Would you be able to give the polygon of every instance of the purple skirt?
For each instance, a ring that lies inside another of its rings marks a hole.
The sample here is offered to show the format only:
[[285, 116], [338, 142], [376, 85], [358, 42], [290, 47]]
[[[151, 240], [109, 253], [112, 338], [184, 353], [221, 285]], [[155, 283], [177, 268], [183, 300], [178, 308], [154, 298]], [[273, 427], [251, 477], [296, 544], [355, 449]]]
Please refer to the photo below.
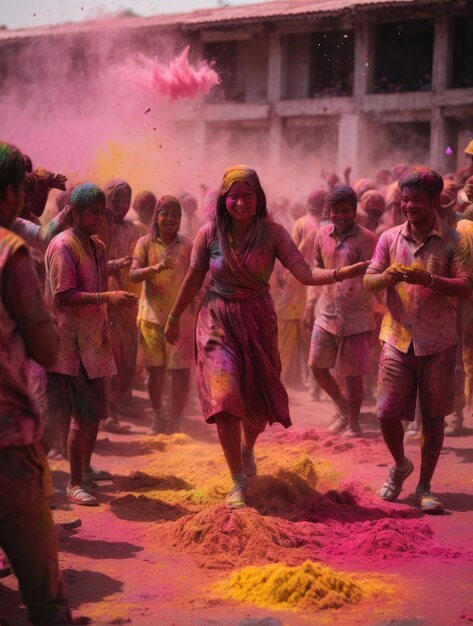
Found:
[[261, 430], [269, 423], [279, 422], [286, 428], [291, 426], [287, 393], [280, 379], [281, 365], [277, 341], [277, 319], [272, 299], [269, 293], [249, 299], [224, 299], [211, 292], [207, 292], [203, 299], [198, 315], [196, 326], [195, 354], [197, 387], [204, 416], [208, 423], [215, 423], [217, 414], [221, 412], [229, 413], [244, 421], [250, 429]]

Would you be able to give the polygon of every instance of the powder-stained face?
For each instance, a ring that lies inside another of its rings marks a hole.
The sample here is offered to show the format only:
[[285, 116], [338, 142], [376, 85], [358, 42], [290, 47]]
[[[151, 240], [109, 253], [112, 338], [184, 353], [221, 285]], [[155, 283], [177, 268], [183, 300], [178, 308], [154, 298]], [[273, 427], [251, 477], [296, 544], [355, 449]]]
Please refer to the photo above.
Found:
[[130, 207], [131, 199], [131, 189], [127, 186], [123, 185], [118, 187], [113, 196], [109, 201], [109, 205], [108, 207], [112, 212], [116, 221], [122, 221], [126, 215]]
[[420, 189], [404, 187], [402, 190], [401, 201], [401, 210], [409, 223], [417, 227], [421, 227], [425, 225], [430, 224], [434, 216], [435, 209], [438, 208], [438, 199], [431, 199], [427, 193]]
[[226, 207], [227, 211], [235, 222], [242, 227], [249, 226], [253, 220], [257, 209], [257, 196], [255, 191], [245, 182], [236, 182], [232, 184], [226, 198]]
[[330, 208], [330, 218], [338, 232], [342, 234], [348, 233], [352, 228], [355, 222], [356, 216], [356, 209], [347, 201], [341, 201]]
[[157, 224], [160, 235], [175, 235], [178, 231], [180, 227], [181, 217], [181, 209], [177, 206], [173, 204], [168, 204], [157, 214]]
[[81, 230], [89, 236], [98, 234], [103, 226], [105, 219], [105, 203], [99, 202], [95, 202], [79, 212], [73, 208], [72, 213], [74, 222], [78, 227]]

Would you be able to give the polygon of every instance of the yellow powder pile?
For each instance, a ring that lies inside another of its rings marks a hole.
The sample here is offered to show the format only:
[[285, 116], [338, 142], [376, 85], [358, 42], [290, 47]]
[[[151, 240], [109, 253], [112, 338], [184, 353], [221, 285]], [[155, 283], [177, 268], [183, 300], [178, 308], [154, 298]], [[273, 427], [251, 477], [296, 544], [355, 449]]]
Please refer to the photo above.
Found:
[[346, 604], [358, 604], [362, 599], [390, 592], [390, 587], [369, 576], [355, 576], [335, 571], [324, 565], [307, 560], [301, 565], [293, 567], [278, 563], [260, 567], [250, 566], [233, 573], [229, 579], [215, 586], [217, 593], [225, 598], [273, 609], [319, 609], [338, 608]]

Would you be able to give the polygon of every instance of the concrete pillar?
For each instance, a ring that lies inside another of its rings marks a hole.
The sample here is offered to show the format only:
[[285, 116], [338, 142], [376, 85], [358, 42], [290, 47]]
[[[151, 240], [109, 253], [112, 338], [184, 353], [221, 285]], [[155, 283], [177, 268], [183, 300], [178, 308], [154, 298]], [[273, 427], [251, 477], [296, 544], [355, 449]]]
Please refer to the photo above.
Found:
[[345, 114], [340, 116], [339, 125], [338, 142], [337, 172], [341, 178], [344, 170], [348, 166], [352, 166], [351, 179], [353, 181], [366, 173], [367, 157], [367, 143], [366, 122], [364, 116], [356, 113], [357, 114]]
[[282, 134], [282, 119], [278, 116], [271, 116], [269, 130], [269, 154], [271, 167], [273, 170], [279, 166], [281, 162], [282, 152], [282, 143], [283, 139]]
[[362, 21], [356, 24], [355, 31], [354, 73], [353, 82], [353, 97], [355, 98], [358, 109], [362, 107], [364, 95], [372, 92], [374, 79], [374, 42], [375, 36], [373, 23], [369, 21]]
[[430, 167], [438, 171], [442, 174], [446, 173], [449, 163], [447, 159], [446, 150], [450, 144], [451, 138], [450, 125], [448, 119], [443, 114], [442, 108], [437, 106], [433, 106], [431, 114], [430, 156]]
[[267, 98], [270, 103], [280, 100], [282, 96], [282, 46], [280, 33], [271, 32], [269, 36], [268, 73]]
[[441, 95], [449, 87], [452, 62], [450, 28], [448, 15], [444, 13], [436, 18], [432, 70], [432, 88], [433, 104], [431, 114], [430, 159], [430, 166], [442, 173], [446, 173], [447, 168], [451, 166], [446, 154], [446, 150], [452, 140], [450, 125], [448, 119], [444, 117], [442, 108], [435, 103], [436, 96]]
[[269, 112], [269, 151], [271, 167], [274, 168], [278, 167], [280, 163], [282, 150], [282, 122], [281, 118], [273, 113], [273, 105], [282, 98], [283, 63], [281, 35], [276, 32], [271, 32], [269, 36], [268, 75], [267, 98], [270, 105]]

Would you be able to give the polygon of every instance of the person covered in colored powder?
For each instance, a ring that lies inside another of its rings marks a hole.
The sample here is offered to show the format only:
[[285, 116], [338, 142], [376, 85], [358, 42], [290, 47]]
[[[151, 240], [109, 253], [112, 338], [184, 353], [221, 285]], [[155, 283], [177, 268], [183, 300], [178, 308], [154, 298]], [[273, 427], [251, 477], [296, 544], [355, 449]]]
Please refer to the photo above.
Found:
[[454, 377], [457, 347], [456, 310], [453, 298], [467, 299], [472, 292], [471, 263], [470, 251], [457, 232], [441, 222], [437, 215], [443, 184], [441, 175], [428, 167], [417, 167], [406, 170], [399, 179], [401, 194], [401, 208], [407, 220], [404, 224], [390, 229], [382, 234], [364, 280], [365, 287], [372, 292], [387, 289], [387, 306], [379, 337], [383, 344], [379, 367], [377, 412], [384, 441], [395, 463], [380, 490], [381, 498], [388, 501], [396, 500], [405, 481], [414, 469], [412, 461], [405, 457], [403, 420], [413, 421], [418, 397], [422, 419], [421, 461], [419, 481], [415, 493], [415, 501], [422, 511], [429, 513], [443, 512], [443, 504], [431, 491], [431, 482], [443, 445], [445, 416], [452, 412], [454, 399]]
[[[132, 222], [125, 219], [130, 208], [132, 191], [130, 186], [125, 180], [115, 179], [105, 184], [104, 189], [106, 197], [106, 216], [104, 226], [99, 236], [106, 245], [109, 274], [108, 289], [135, 293], [137, 302], [141, 292], [140, 287], [130, 281], [129, 271], [133, 258], [133, 251], [140, 234], [139, 230]], [[114, 358], [118, 373], [107, 380], [107, 393], [110, 417], [104, 424], [104, 429], [113, 432], [125, 432], [119, 421], [119, 414], [127, 414], [133, 411], [131, 404], [138, 345], [138, 332], [136, 327], [137, 307], [113, 307], [109, 312], [110, 333]]]
[[[318, 384], [335, 401], [339, 412], [329, 431], [334, 434], [344, 433], [344, 436], [360, 436], [359, 417], [363, 395], [363, 376], [370, 372], [370, 342], [375, 325], [370, 293], [364, 291], [361, 277], [348, 283], [340, 282], [323, 286], [319, 298], [318, 312], [314, 322], [314, 308], [310, 300], [305, 315], [307, 326], [313, 329], [308, 363]], [[333, 223], [319, 230], [314, 241], [313, 256], [315, 267], [330, 269], [356, 262], [370, 261], [376, 245], [376, 237], [372, 232], [356, 223], [357, 197], [354, 189], [345, 185], [337, 185], [328, 194], [325, 203]], [[333, 368], [345, 379], [347, 392], [345, 397], [331, 372]]]
[[237, 165], [226, 170], [218, 195], [215, 220], [203, 226], [197, 234], [188, 271], [168, 318], [165, 331], [166, 340], [174, 345], [179, 337], [180, 317], [199, 291], [207, 274], [206, 291], [198, 313], [196, 328], [196, 380], [204, 417], [208, 423], [216, 423], [219, 439], [235, 485], [226, 498], [231, 508], [245, 507], [247, 492], [247, 477], [257, 474], [253, 445], [268, 423], [280, 422], [286, 428], [291, 425], [286, 391], [280, 380], [281, 365], [277, 345], [277, 321], [268, 283], [276, 258], [303, 284], [325, 284], [364, 274], [367, 262], [330, 270], [309, 267], [287, 231], [280, 225], [267, 219], [266, 197], [256, 172], [247, 165]]
[[77, 185], [71, 193], [72, 227], [54, 238], [46, 250], [46, 292], [54, 308], [61, 340], [61, 346], [58, 361], [47, 369], [47, 391], [48, 409], [50, 420], [56, 420], [57, 429], [68, 430], [68, 452], [70, 468], [70, 479], [66, 491], [68, 499], [74, 503], [89, 506], [98, 504], [98, 499], [88, 491], [93, 479], [108, 478], [101, 471], [91, 467], [90, 462], [97, 436], [100, 420], [107, 417], [105, 378], [116, 373], [108, 325], [107, 305], [123, 308], [135, 308], [138, 299], [134, 294], [123, 291], [107, 291], [107, 262], [105, 245], [96, 236], [103, 226], [105, 215], [105, 193], [94, 184], [85, 183]]
[[45, 366], [52, 366], [57, 357], [59, 349], [59, 337], [45, 302], [37, 275], [26, 244], [11, 228], [23, 205], [23, 184], [25, 169], [23, 155], [14, 146], [1, 142], [0, 148], [0, 423], [0, 546], [5, 552], [19, 583], [20, 592], [32, 625], [73, 624], [65, 587], [59, 568], [57, 539], [49, 502], [53, 491], [46, 457], [40, 442], [42, 430], [42, 419], [30, 390], [28, 375], [28, 357]]
[[[164, 330], [170, 311], [189, 266], [192, 248], [192, 240], [178, 233], [182, 213], [180, 201], [174, 196], [166, 195], [158, 200], [150, 228], [150, 234], [140, 238], [135, 247], [133, 263], [130, 272], [130, 280], [144, 284], [139, 304], [138, 317], [139, 339], [148, 373], [148, 390], [154, 414], [150, 434], [179, 432], [179, 424], [188, 398], [193, 347], [193, 332], [195, 316], [188, 309], [181, 322], [182, 341], [178, 345], [166, 347]], [[162, 406], [162, 396], [167, 371], [170, 375], [169, 404], [168, 410]]]

